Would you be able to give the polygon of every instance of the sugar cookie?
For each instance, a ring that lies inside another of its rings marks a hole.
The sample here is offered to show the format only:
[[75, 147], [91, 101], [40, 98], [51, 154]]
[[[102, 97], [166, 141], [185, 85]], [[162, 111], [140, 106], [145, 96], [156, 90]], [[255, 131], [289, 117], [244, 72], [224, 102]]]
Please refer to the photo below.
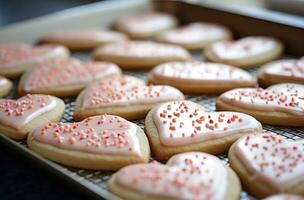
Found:
[[227, 92], [218, 97], [216, 104], [217, 110], [228, 110], [240, 112], [248, 114], [254, 117], [263, 123], [275, 125], [296, 126], [304, 126], [304, 85], [296, 84], [278, 84], [270, 87], [266, 89], [257, 88], [253, 88], [235, 89]]
[[137, 163], [147, 163], [149, 159], [150, 155], [149, 143], [142, 129], [136, 125], [120, 117], [108, 115], [100, 115], [98, 116], [90, 117], [78, 123], [50, 123], [37, 129], [31, 133], [28, 138], [28, 144], [29, 148], [41, 155], [49, 159], [69, 166], [88, 169], [112, 170], [116, 170], [127, 165]]
[[69, 51], [65, 47], [56, 45], [42, 45], [35, 47], [29, 45], [23, 44], [0, 44], [0, 75], [10, 78], [15, 78], [22, 74], [26, 70], [35, 67], [39, 62], [49, 60], [66, 58], [69, 57]]
[[56, 122], [60, 120], [64, 112], [65, 107], [64, 102], [60, 99], [52, 96], [46, 95], [32, 95], [28, 94], [28, 95], [22, 97], [17, 100], [5, 99], [0, 99], [0, 133], [14, 139], [22, 139], [26, 137], [28, 133], [32, 131], [36, 128], [47, 123], [52, 122]]
[[13, 83], [11, 81], [0, 75], [0, 97], [4, 97], [4, 96], [8, 95], [8, 94], [11, 90], [13, 86]]
[[161, 33], [166, 30], [173, 28], [177, 25], [177, 21], [175, 17], [171, 15], [164, 13], [150, 13], [146, 14], [143, 14], [135, 16], [125, 17], [118, 21], [115, 25], [116, 29], [129, 35], [131, 38], [136, 39], [147, 39], [155, 36]]
[[263, 199], [264, 200], [304, 200], [304, 197], [299, 196], [295, 195], [287, 194], [279, 194], [277, 195], [273, 195]]
[[114, 31], [107, 30], [89, 29], [85, 29], [83, 30], [72, 30], [50, 33], [40, 38], [39, 41], [41, 43], [46, 43], [59, 44], [63, 45], [72, 50], [87, 50], [95, 48], [109, 43], [116, 42], [124, 41], [128, 39], [126, 35], [122, 33]]
[[56, 60], [41, 62], [38, 67], [35, 68], [26, 72], [21, 78], [18, 89], [19, 95], [22, 95], [28, 93], [32, 93], [49, 94], [60, 97], [72, 96], [76, 95], [84, 88], [91, 83], [101, 80], [108, 77], [121, 74], [121, 70], [114, 64], [106, 62], [99, 62], [91, 61], [84, 63], [76, 59], [63, 59], [59, 60]]
[[79, 120], [86, 118], [86, 117], [101, 114], [111, 114], [120, 116], [129, 119], [141, 119], [145, 117], [149, 110], [160, 103], [175, 100], [184, 99], [183, 94], [178, 90], [169, 86], [146, 86], [142, 80], [129, 76], [122, 76], [120, 77], [110, 78], [99, 82], [88, 87], [80, 93], [76, 100], [74, 119]]
[[243, 113], [233, 112], [213, 112], [209, 113], [205, 112], [202, 106], [193, 102], [187, 101], [175, 101], [162, 104], [153, 108], [148, 114], [145, 121], [145, 130], [150, 142], [152, 151], [157, 160], [166, 160], [173, 155], [184, 152], [195, 151], [201, 151], [213, 154], [219, 154], [227, 151], [232, 143], [245, 134], [262, 132], [262, 127], [260, 123], [252, 117]]
[[176, 61], [185, 61], [191, 59], [191, 55], [183, 48], [175, 45], [165, 44], [158, 43], [149, 41], [130, 41], [128, 42], [112, 43], [99, 48], [95, 50], [93, 57], [97, 60], [109, 61], [115, 63], [124, 69], [146, 69], [151, 68], [157, 65], [165, 62]]
[[262, 64], [264, 64], [277, 58], [283, 53], [283, 47], [282, 43], [275, 39], [270, 37], [258, 36], [253, 36], [249, 37], [246, 37], [236, 41], [226, 41], [216, 42], [206, 49], [205, 54], [206, 58], [211, 61], [216, 62], [228, 64], [239, 67], [243, 68], [247, 68], [256, 67]]
[[304, 140], [292, 141], [286, 140], [280, 136], [273, 134], [260, 134], [256, 135], [252, 135], [244, 136], [232, 145], [229, 151], [229, 157], [230, 165], [240, 177], [243, 185], [250, 193], [259, 198], [268, 196], [273, 194], [286, 193], [304, 195]]
[[143, 199], [147, 200], [170, 199], [212, 200], [235, 200], [239, 199], [240, 191], [241, 187], [237, 176], [229, 167], [224, 165], [221, 160], [216, 157], [206, 153], [196, 152], [191, 152], [189, 153], [179, 154], [171, 158], [166, 165], [155, 162], [148, 164], [142, 164], [130, 165], [120, 170], [112, 176], [109, 182], [108, 190], [123, 199], [130, 200], [138, 200]]
[[263, 87], [267, 87], [274, 84], [283, 83], [295, 83], [304, 84], [304, 56], [303, 58], [298, 60], [296, 59], [288, 59], [276, 61], [267, 64], [260, 69], [258, 73], [258, 79], [259, 85]]
[[195, 22], [189, 24], [182, 27], [179, 27], [175, 29], [167, 31], [157, 37], [158, 41], [162, 42], [169, 43], [181, 46], [189, 50], [200, 50], [206, 47], [215, 42], [232, 39], [232, 35], [230, 31], [226, 28], [220, 25], [216, 24], [200, 22]]
[[215, 94], [224, 92], [235, 88], [246, 87], [256, 87], [256, 79], [252, 77], [249, 73], [241, 69], [227, 65], [223, 64], [202, 62], [192, 61], [187, 62], [172, 62], [161, 64], [154, 68], [150, 73], [149, 78], [149, 82], [156, 84], [165, 84], [173, 86], [177, 88], [186, 93], [190, 93]]

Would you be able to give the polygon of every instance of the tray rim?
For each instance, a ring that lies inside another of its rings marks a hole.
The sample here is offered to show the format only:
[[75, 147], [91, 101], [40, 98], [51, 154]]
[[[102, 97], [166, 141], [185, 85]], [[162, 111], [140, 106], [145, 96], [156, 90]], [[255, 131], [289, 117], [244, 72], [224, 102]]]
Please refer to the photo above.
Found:
[[[5, 42], [20, 42], [35, 43], [37, 38], [47, 33], [51, 30], [52, 31], [68, 29], [73, 29], [89, 27], [98, 27], [102, 28], [107, 26], [113, 22], [113, 20], [120, 16], [126, 16], [125, 12], [118, 12], [123, 10], [127, 11], [127, 15], [134, 14], [142, 13], [147, 10], [151, 10], [152, 5], [150, 0], [126, 0], [122, 1], [116, 0], [111, 1], [105, 1], [87, 4], [52, 13], [15, 23], [0, 27], [0, 43]], [[108, 18], [103, 18], [105, 14]]]
[[187, 0], [183, 2], [190, 2], [195, 5], [202, 6], [207, 8], [214, 9], [226, 12], [233, 14], [236, 14], [249, 17], [256, 19], [270, 22], [293, 27], [297, 28], [304, 29], [304, 17], [300, 16], [273, 10], [269, 10], [265, 8], [259, 8], [242, 6], [234, 4], [230, 4], [223, 2], [216, 4], [215, 2], [196, 0]]
[[[54, 162], [48, 160], [44, 158], [38, 154], [25, 147], [16, 141], [13, 140], [4, 135], [0, 134], [0, 139], [3, 143], [12, 148], [17, 152], [24, 155], [32, 160], [44, 168], [50, 170], [54, 173], [59, 174], [65, 179], [83, 189], [87, 192], [94, 194], [97, 198], [104, 199], [120, 199], [103, 189], [95, 185], [82, 177], [78, 176], [71, 176], [65, 168], [58, 164]], [[66, 15], [70, 18], [74, 17], [73, 12], [77, 12], [83, 10], [89, 10], [93, 7], [95, 12], [100, 11], [106, 9], [114, 9], [112, 8], [120, 9], [129, 8], [133, 6], [149, 6], [149, 0], [126, 0], [117, 5], [117, 1], [100, 2], [81, 6], [62, 11], [36, 18], [13, 24], [0, 28], [0, 40], [11, 32], [19, 31], [19, 27], [31, 29], [31, 26], [34, 26], [44, 21], [46, 22], [50, 19], [56, 19]], [[193, 1], [185, 1], [182, 3], [189, 3], [200, 6], [207, 7], [214, 9], [222, 10], [224, 8], [222, 5], [218, 6], [211, 5], [207, 3], [200, 2], [197, 4]], [[90, 13], [87, 11], [83, 13], [78, 13], [78, 17], [86, 13]], [[302, 30], [304, 27], [304, 20], [302, 24], [303, 25]], [[290, 23], [286, 25], [291, 26]], [[265, 20], [264, 18], [259, 20]], [[243, 14], [241, 13], [235, 13], [238, 14]], [[254, 16], [248, 16], [251, 17], [256, 17]], [[102, 6], [99, 4], [103, 4]]]

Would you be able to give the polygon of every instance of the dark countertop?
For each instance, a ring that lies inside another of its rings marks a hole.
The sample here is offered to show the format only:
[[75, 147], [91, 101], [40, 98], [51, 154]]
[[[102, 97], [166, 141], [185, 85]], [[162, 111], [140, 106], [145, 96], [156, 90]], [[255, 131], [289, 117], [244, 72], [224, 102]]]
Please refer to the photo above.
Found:
[[0, 0], [0, 27], [6, 25], [17, 22], [27, 19], [35, 17], [39, 17], [39, 16], [58, 11], [74, 7], [102, 0], [26, 0], [22, 1], [18, 0]]
[[64, 181], [59, 177], [55, 176], [54, 174], [39, 166], [31, 160], [28, 160], [21, 155], [22, 154], [16, 152], [5, 144], [0, 141], [0, 154], [1, 160], [0, 169], [1, 173], [0, 194], [0, 200], [13, 200], [17, 199], [28, 200], [41, 199], [46, 200], [63, 199], [67, 200], [71, 199], [76, 200], [93, 199], [93, 197], [79, 190], [79, 189]]
[[[1, 159], [0, 170], [1, 174], [0, 193], [0, 200], [13, 200], [17, 199], [28, 200], [26, 199], [33, 200], [38, 199], [49, 200], [62, 199], [67, 200], [71, 199], [76, 200], [85, 200], [92, 199], [94, 198], [75, 187], [38, 165], [32, 161], [25, 158], [21, 154], [16, 152], [6, 145], [0, 142], [0, 155]], [[24, 1], [14, 0], [4, 1], [6, 0], [0, 0], [0, 27], [12, 23], [53, 12], [88, 3], [93, 2], [98, 0], [28, 0]]]

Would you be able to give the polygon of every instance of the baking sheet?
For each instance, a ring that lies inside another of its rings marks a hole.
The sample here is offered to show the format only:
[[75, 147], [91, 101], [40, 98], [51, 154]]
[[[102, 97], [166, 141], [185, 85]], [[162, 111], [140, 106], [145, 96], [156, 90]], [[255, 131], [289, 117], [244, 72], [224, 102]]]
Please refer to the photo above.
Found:
[[[4, 28], [0, 32], [0, 42], [18, 41], [27, 42], [34, 42], [36, 38], [50, 30], [62, 29], [62, 27], [73, 28], [77, 28], [89, 26], [108, 25], [114, 20], [124, 15], [130, 15], [146, 11], [151, 9], [151, 5], [146, 1], [123, 1], [119, 4], [115, 3], [99, 4], [101, 3], [81, 7], [70, 11], [66, 11], [45, 17]], [[27, 148], [25, 140], [17, 141], [12, 140], [0, 134], [0, 139], [25, 155], [34, 160], [38, 163], [63, 177], [67, 180], [94, 194], [101, 199], [118, 199], [106, 191], [107, 183], [113, 172], [105, 172], [96, 170], [86, 170], [67, 167], [47, 160], [38, 155]], [[291, 127], [279, 127], [264, 125], [263, 128], [265, 132], [273, 132], [282, 136], [290, 140], [297, 140], [304, 137], [304, 129]], [[212, 95], [186, 95], [186, 99], [202, 104], [207, 112], [215, 111], [215, 102], [216, 96]], [[64, 116], [61, 121], [64, 122], [72, 122], [75, 103], [73, 97], [64, 99], [66, 104], [66, 108]], [[124, 71], [124, 74], [132, 75], [141, 79], [146, 80], [148, 71]], [[91, 57], [89, 53], [77, 53], [72, 55], [83, 60], [87, 60]], [[247, 194], [245, 190], [241, 192], [241, 200], [253, 200], [254, 198]], [[7, 98], [16, 98], [16, 87], [19, 82], [15, 80], [14, 89]], [[226, 153], [218, 156], [225, 164], [229, 164]], [[132, 121], [137, 124], [142, 128], [144, 127], [144, 120]], [[202, 56], [200, 52], [193, 55], [196, 60], [201, 60]], [[256, 68], [249, 71], [252, 75], [256, 73]], [[31, 32], [30, 30], [36, 30]]]
[[[95, 193], [97, 193], [101, 197], [105, 199], [117, 199], [106, 191], [107, 187], [107, 182], [111, 176], [115, 172], [105, 172], [98, 170], [87, 170], [68, 167], [48, 161], [42, 158], [42, 160], [45, 164], [58, 171], [65, 174], [69, 180], [71, 179]], [[266, 133], [272, 132], [280, 135], [290, 140], [296, 140], [304, 138], [304, 128], [284, 127], [280, 127], [265, 125], [263, 125], [263, 128]], [[185, 95], [186, 99], [197, 103], [205, 107], [206, 112], [210, 112], [215, 111], [215, 105], [216, 95]], [[64, 115], [61, 121], [64, 122], [73, 122], [73, 114], [75, 103], [75, 98], [65, 98], [64, 100], [66, 107]], [[124, 74], [131, 75], [146, 81], [147, 77], [148, 71], [124, 71]], [[17, 144], [20, 149], [20, 144], [23, 148], [27, 148], [27, 153], [31, 156], [37, 156], [37, 154], [28, 149], [26, 144], [26, 140], [16, 141], [6, 138], [8, 140], [12, 143]], [[85, 61], [91, 58], [89, 53], [77, 53], [72, 55], [72, 56], [80, 59]], [[252, 200], [256, 199], [243, 190], [241, 194], [241, 200]], [[19, 81], [15, 81], [14, 88], [11, 93], [7, 98], [17, 98], [16, 93], [16, 87]], [[230, 165], [226, 154], [217, 155], [225, 164]], [[144, 128], [144, 119], [140, 120], [135, 120], [131, 121], [138, 125], [142, 128]], [[195, 60], [202, 60], [202, 56], [200, 52], [192, 54]], [[249, 72], [254, 75], [258, 69], [251, 69]], [[41, 157], [38, 155], [39, 162], [41, 161]], [[5, 136], [2, 136], [1, 139], [5, 138]], [[151, 161], [154, 160], [152, 156]]]

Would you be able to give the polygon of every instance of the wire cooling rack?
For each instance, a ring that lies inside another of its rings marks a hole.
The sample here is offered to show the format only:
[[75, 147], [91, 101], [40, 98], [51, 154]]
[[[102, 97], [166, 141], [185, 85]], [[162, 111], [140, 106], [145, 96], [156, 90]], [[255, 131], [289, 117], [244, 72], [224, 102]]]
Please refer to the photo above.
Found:
[[[102, 194], [106, 194], [99, 196], [103, 199], [117, 199], [111, 195], [107, 195], [107, 183], [113, 173], [114, 172], [107, 172], [96, 170], [87, 170], [68, 167], [58, 164], [54, 164], [56, 170], [63, 171], [68, 178], [72, 179], [88, 189], [96, 193], [96, 189], [102, 191]], [[272, 132], [282, 136], [290, 140], [296, 140], [304, 138], [304, 129], [291, 127], [279, 127], [275, 126], [263, 125], [263, 128], [266, 133]], [[215, 111], [215, 105], [216, 95], [186, 95], [185, 97], [186, 99], [197, 103], [205, 107], [206, 112], [211, 112]], [[64, 99], [66, 106], [64, 115], [61, 121], [64, 122], [72, 122], [75, 103], [75, 99], [71, 98]], [[146, 71], [124, 71], [124, 73], [141, 79], [146, 80], [148, 72]], [[241, 200], [254, 200], [255, 198], [251, 196], [245, 191], [243, 190], [241, 194]], [[16, 98], [16, 88], [19, 81], [15, 81], [14, 85], [14, 89], [7, 98]], [[72, 55], [83, 60], [87, 60], [89, 54], [80, 53]], [[217, 155], [225, 164], [230, 165], [226, 154]], [[142, 128], [144, 128], [144, 120], [136, 120], [132, 121]], [[16, 142], [27, 148], [26, 140], [23, 140]], [[193, 57], [197, 60], [201, 60], [202, 58], [200, 54], [194, 54]], [[255, 69], [248, 71], [255, 76], [257, 70]], [[29, 154], [35, 155], [35, 153], [30, 151]], [[153, 159], [151, 157], [151, 162]]]

